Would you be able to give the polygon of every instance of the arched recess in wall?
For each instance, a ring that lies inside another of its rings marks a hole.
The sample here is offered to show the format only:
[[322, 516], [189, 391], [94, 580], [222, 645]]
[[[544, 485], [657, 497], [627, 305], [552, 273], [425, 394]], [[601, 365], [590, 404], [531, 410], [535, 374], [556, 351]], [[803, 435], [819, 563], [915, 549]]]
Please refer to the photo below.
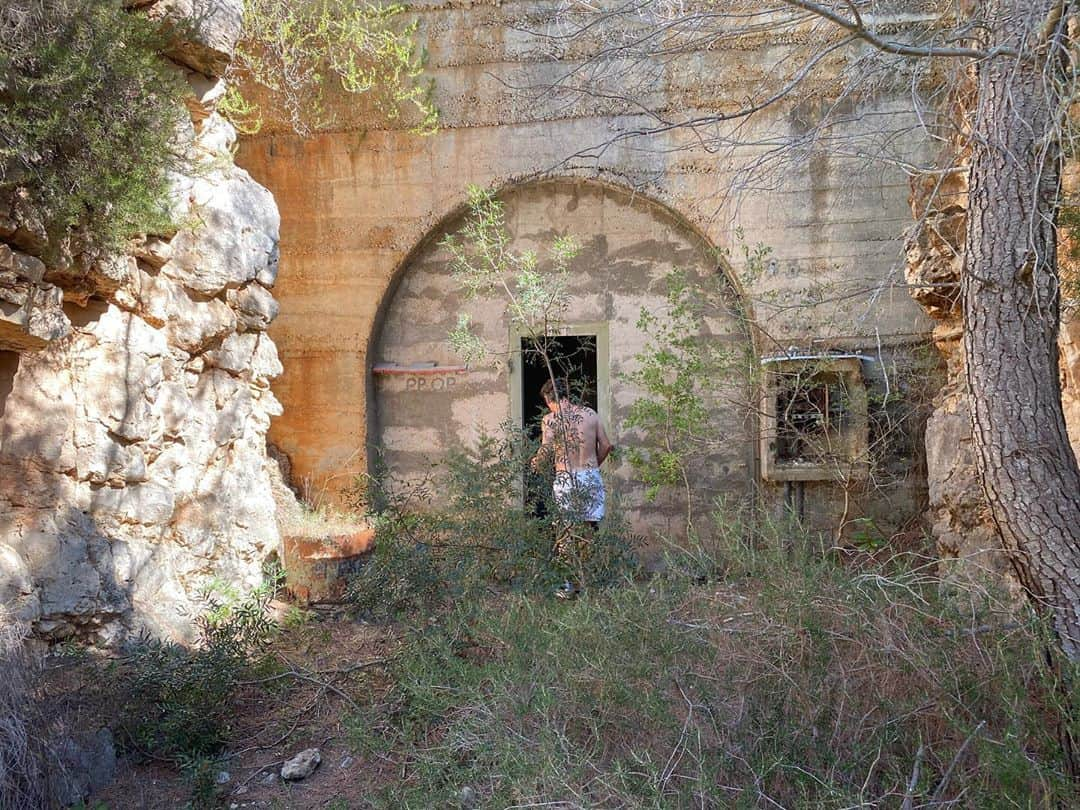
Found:
[[[571, 267], [571, 303], [564, 330], [571, 342], [583, 335], [594, 348], [593, 396], [618, 446], [642, 443], [643, 437], [623, 425], [633, 403], [644, 394], [625, 378], [634, 369], [648, 338], [637, 325], [642, 310], [664, 313], [668, 274], [677, 269], [694, 278], [713, 278], [721, 292], [706, 314], [704, 335], [727, 346], [744, 369], [717, 383], [712, 400], [718, 441], [716, 450], [702, 460], [696, 495], [707, 503], [717, 496], [750, 502], [755, 478], [756, 430], [752, 367], [756, 364], [750, 308], [717, 249], [700, 232], [666, 205], [609, 183], [573, 178], [546, 178], [501, 189], [514, 249], [542, 249], [558, 236], [573, 235], [583, 248]], [[529, 421], [530, 382], [520, 359], [520, 337], [512, 334], [501, 300], [466, 300], [450, 273], [448, 252], [439, 245], [443, 236], [459, 228], [467, 213], [462, 207], [444, 218], [411, 252], [399, 268], [379, 308], [369, 345], [368, 392], [369, 465], [404, 480], [423, 475], [452, 445], [472, 442], [481, 432], [498, 430], [508, 419]], [[678, 532], [685, 502], [673, 492], [648, 505], [626, 459], [607, 469], [609, 482], [622, 498], [634, 526], [643, 533]], [[467, 312], [486, 343], [506, 352], [491, 362], [464, 370], [446, 340], [462, 312]]]

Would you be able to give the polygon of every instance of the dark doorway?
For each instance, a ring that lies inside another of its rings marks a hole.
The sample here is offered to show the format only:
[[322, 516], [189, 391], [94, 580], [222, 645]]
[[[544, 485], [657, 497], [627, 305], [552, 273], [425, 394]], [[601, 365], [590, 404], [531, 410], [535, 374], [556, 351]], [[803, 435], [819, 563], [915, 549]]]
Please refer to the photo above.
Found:
[[522, 406], [523, 428], [532, 439], [538, 440], [540, 436], [540, 422], [547, 409], [540, 392], [542, 387], [549, 379], [550, 375], [544, 355], [546, 354], [555, 375], [568, 381], [572, 400], [597, 410], [597, 382], [598, 378], [596, 340], [596, 335], [572, 335], [534, 339], [521, 337], [522, 371]]

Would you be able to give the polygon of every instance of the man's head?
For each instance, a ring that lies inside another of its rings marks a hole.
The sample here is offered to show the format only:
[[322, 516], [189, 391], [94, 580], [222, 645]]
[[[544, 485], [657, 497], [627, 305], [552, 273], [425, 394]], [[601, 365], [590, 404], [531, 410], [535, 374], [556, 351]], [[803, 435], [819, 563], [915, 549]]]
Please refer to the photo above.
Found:
[[568, 399], [568, 385], [566, 380], [562, 378], [557, 378], [546, 381], [541, 389], [541, 394], [549, 408], [554, 411], [560, 402]]

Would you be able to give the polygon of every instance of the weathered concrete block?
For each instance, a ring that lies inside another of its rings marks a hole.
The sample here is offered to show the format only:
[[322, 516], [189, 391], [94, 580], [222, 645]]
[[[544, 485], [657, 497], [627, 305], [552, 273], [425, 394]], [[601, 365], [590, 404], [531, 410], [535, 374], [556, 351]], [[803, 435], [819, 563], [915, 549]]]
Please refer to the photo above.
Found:
[[349, 577], [359, 569], [365, 555], [372, 547], [374, 540], [374, 529], [363, 529], [353, 533], [323, 537], [286, 536], [282, 539], [287, 588], [299, 599], [309, 602], [337, 601], [341, 599]]

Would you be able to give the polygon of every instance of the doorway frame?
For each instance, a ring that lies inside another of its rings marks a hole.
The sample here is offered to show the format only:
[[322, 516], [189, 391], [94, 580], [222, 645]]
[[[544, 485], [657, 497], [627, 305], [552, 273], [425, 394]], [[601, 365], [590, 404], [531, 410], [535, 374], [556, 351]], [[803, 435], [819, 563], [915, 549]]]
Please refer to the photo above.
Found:
[[[578, 336], [595, 336], [596, 343], [597, 387], [597, 409], [599, 418], [607, 431], [611, 433], [610, 336], [608, 321], [566, 323], [551, 331], [551, 337]], [[530, 337], [529, 332], [519, 327], [510, 327], [508, 341], [510, 349], [508, 362], [509, 374], [510, 414], [513, 425], [520, 427], [523, 423], [523, 410], [522, 379], [523, 363], [521, 355], [521, 339]]]

